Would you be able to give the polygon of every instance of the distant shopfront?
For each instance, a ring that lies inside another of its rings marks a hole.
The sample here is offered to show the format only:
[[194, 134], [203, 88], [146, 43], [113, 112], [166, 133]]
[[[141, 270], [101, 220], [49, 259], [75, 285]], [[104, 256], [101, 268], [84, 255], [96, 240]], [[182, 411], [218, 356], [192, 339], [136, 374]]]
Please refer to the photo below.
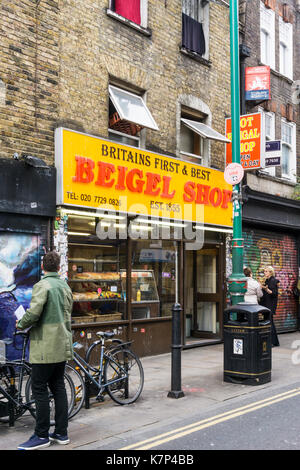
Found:
[[[43, 161], [38, 159], [21, 157], [18, 159], [1, 159], [0, 190], [0, 338], [12, 338], [15, 330], [16, 318], [15, 311], [20, 308], [28, 308], [30, 303], [33, 285], [40, 280], [41, 272], [41, 259], [43, 255], [51, 246], [51, 230], [52, 222], [56, 212], [56, 191], [56, 173], [55, 168], [46, 166]], [[14, 343], [7, 345], [7, 357], [12, 360], [20, 357], [22, 338], [14, 338]]]
[[231, 187], [224, 180], [222, 172], [143, 150], [65, 129], [59, 128], [56, 132], [57, 201], [57, 214], [54, 233], [54, 245], [61, 255], [61, 275], [67, 279], [73, 292], [74, 302], [72, 323], [75, 337], [87, 345], [95, 339], [95, 333], [100, 329], [114, 329], [121, 338], [134, 340], [135, 349], [141, 356], [171, 351], [171, 317], [173, 303], [178, 302], [183, 306], [182, 319], [183, 343], [188, 347], [205, 341], [222, 340], [222, 315], [225, 297], [225, 235], [232, 231]]
[[299, 330], [299, 298], [294, 294], [299, 278], [300, 214], [300, 201], [293, 200], [256, 191], [246, 186], [244, 190], [243, 221], [244, 255], [245, 264], [251, 266], [253, 277], [262, 282], [264, 278], [264, 266], [273, 266], [276, 278], [280, 281], [278, 303], [274, 319], [278, 333]]

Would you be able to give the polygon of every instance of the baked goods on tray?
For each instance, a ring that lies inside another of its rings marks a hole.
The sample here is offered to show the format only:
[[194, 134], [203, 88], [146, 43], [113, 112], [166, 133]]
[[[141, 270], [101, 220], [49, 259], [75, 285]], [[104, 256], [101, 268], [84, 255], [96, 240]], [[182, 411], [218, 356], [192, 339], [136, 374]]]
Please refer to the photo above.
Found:
[[82, 273], [76, 273], [73, 279], [89, 280], [93, 279], [94, 280], [119, 280], [119, 273], [115, 272], [103, 272], [99, 273], [93, 272], [86, 272]]

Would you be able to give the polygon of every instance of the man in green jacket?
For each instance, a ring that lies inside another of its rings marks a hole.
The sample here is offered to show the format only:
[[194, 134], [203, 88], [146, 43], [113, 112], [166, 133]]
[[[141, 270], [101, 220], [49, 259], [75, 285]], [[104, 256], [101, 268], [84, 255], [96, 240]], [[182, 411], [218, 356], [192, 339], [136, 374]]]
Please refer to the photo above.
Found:
[[[71, 314], [73, 302], [71, 290], [65, 281], [59, 277], [60, 257], [56, 252], [49, 252], [43, 257], [42, 268], [45, 274], [41, 280], [33, 287], [31, 303], [23, 317], [17, 323], [17, 328], [22, 330], [30, 327], [30, 349], [29, 360], [32, 365], [32, 390], [36, 405], [36, 423], [34, 435], [26, 442], [18, 446], [19, 450], [32, 450], [50, 446], [50, 440], [62, 444], [70, 443], [67, 432], [68, 422], [68, 404], [64, 381], [65, 362], [73, 358], [71, 323]], [[49, 435], [50, 421], [50, 414], [48, 385], [53, 395], [55, 404], [55, 432]]]

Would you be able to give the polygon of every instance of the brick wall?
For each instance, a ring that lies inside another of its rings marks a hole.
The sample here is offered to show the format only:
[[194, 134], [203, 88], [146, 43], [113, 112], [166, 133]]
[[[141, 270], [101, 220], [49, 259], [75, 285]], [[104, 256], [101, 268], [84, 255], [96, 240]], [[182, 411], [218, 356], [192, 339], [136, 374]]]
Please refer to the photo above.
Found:
[[[53, 129], [60, 125], [92, 134], [106, 137], [108, 133], [108, 84], [111, 79], [122, 81], [147, 93], [147, 104], [159, 126], [159, 132], [146, 130], [146, 147], [160, 152], [174, 154], [178, 153], [178, 104], [180, 96], [200, 100], [210, 108], [212, 127], [224, 134], [224, 120], [230, 113], [229, 26], [229, 9], [225, 6], [212, 3], [210, 9], [210, 53], [209, 62], [200, 63], [180, 52], [181, 38], [181, 3], [176, 0], [160, 1], [148, 0], [148, 29], [152, 33], [149, 37], [107, 15], [109, 0], [41, 0], [38, 5], [35, 0], [24, 0], [20, 2], [2, 0], [0, 8], [0, 44], [1, 78], [6, 88], [6, 101], [4, 106], [0, 104], [0, 157], [10, 157], [15, 152], [29, 152], [53, 163], [54, 153]], [[211, 152], [213, 165], [224, 168], [224, 144], [212, 143]]]
[[[285, 16], [284, 4], [288, 6], [287, 15], [286, 19], [293, 24], [294, 71], [293, 69], [294, 80], [300, 79], [299, 55], [300, 13], [296, 6], [296, 2], [292, 0], [251, 0], [251, 3], [244, 0], [240, 0], [240, 8], [242, 24], [242, 40], [251, 50], [251, 57], [246, 59], [246, 66], [252, 66], [263, 65], [260, 61], [260, 23], [259, 19], [260, 3], [267, 4], [269, 8], [275, 11], [275, 70], [271, 70], [271, 99], [261, 105], [267, 110], [275, 113], [275, 134], [277, 139], [281, 139], [281, 117], [287, 118], [297, 124], [296, 139], [297, 137], [297, 172], [300, 173], [300, 135], [299, 104], [293, 103], [292, 98], [292, 89], [293, 81], [279, 73], [279, 17]], [[251, 102], [247, 102], [247, 113], [255, 112], [256, 108]], [[293, 188], [284, 188], [281, 193], [285, 195], [291, 196]], [[279, 166], [276, 170], [276, 176], [280, 178], [281, 172]], [[269, 192], [272, 192], [272, 184], [268, 183]], [[278, 192], [278, 183], [274, 190], [277, 195]], [[255, 183], [252, 176], [251, 180], [255, 186]]]
[[57, 111], [59, 99], [58, 89], [59, 69], [59, 34], [57, 21], [58, 15], [58, 1], [50, 0], [42, 0], [40, 4], [34, 0], [24, 0], [20, 2], [15, 2], [8, 0], [2, 0], [0, 4], [0, 78], [5, 88], [5, 99], [0, 101], [0, 157], [11, 157], [14, 152], [34, 154], [44, 159], [49, 163], [53, 162], [53, 131], [57, 117]]

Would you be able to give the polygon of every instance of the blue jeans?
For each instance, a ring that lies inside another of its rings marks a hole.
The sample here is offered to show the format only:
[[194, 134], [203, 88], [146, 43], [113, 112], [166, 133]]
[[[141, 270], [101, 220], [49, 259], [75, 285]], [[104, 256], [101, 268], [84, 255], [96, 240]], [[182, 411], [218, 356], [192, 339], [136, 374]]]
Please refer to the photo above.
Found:
[[55, 404], [55, 431], [53, 432], [63, 435], [67, 435], [68, 419], [68, 404], [64, 381], [65, 362], [59, 362], [61, 363], [41, 364], [32, 364], [32, 391], [36, 406], [36, 421], [35, 434], [39, 437], [48, 437], [50, 426], [50, 416], [49, 395], [48, 386], [53, 395]]

